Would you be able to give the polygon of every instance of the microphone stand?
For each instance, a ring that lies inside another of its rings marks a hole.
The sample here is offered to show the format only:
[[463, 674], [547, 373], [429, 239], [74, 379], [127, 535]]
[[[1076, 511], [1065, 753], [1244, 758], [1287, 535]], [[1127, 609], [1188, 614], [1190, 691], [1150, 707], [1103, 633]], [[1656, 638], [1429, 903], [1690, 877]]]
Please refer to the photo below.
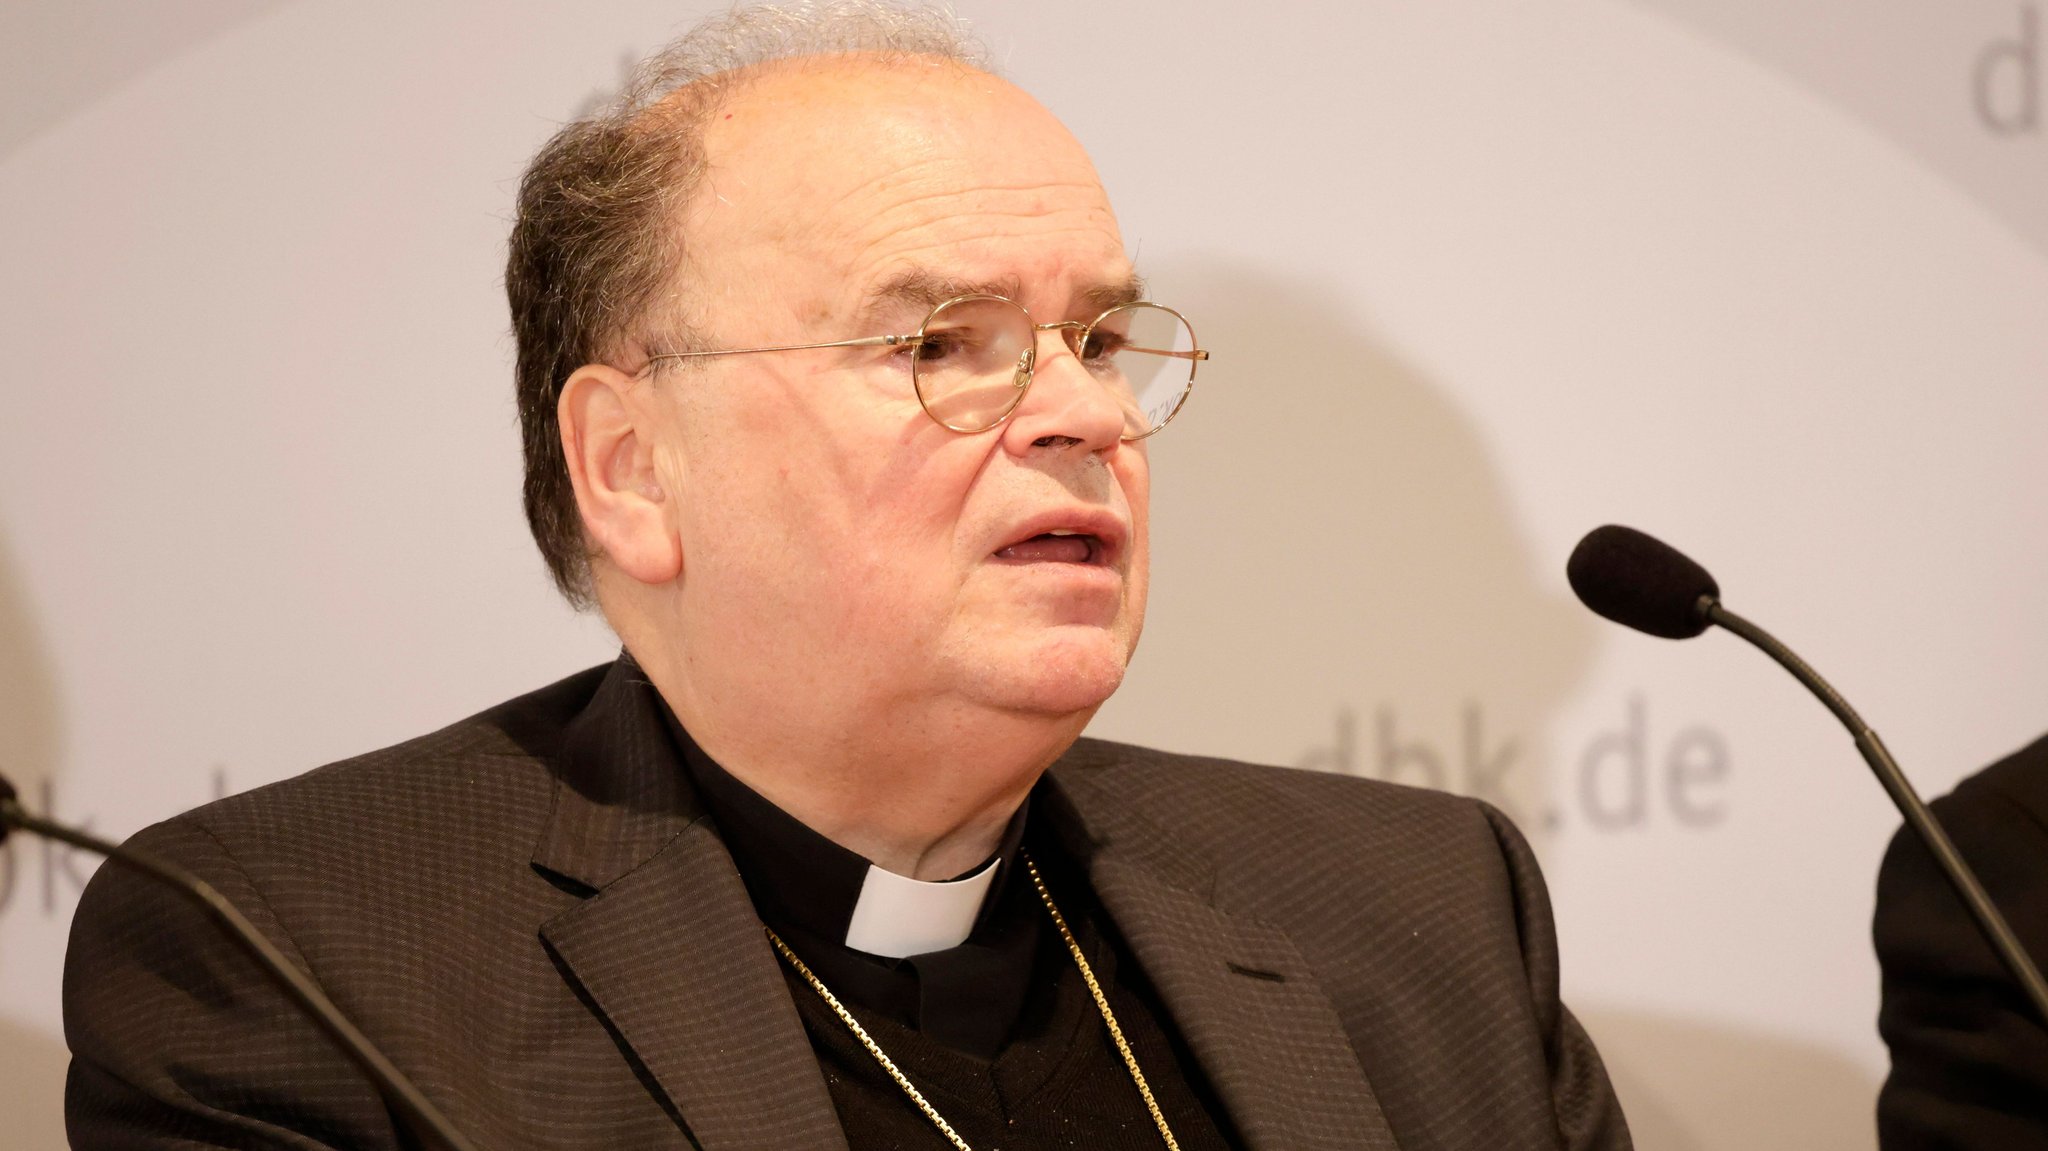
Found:
[[1700, 595], [1697, 606], [1699, 617], [1737, 635], [1770, 656], [1817, 696], [1854, 736], [1855, 746], [1907, 821], [1927, 847], [1984, 934], [2044, 1021], [2048, 1023], [2048, 983], [1924, 802], [1919, 797], [1879, 737], [1838, 692], [1807, 663], [1764, 629], [1722, 606], [1714, 595]]

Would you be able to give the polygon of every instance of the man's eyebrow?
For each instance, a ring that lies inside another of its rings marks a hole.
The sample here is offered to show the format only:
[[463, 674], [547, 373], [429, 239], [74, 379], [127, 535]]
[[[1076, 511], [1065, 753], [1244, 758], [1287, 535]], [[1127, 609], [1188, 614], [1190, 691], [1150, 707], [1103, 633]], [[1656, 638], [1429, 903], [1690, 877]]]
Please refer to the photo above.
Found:
[[1014, 279], [984, 282], [975, 282], [944, 276], [923, 268], [912, 268], [885, 281], [867, 297], [859, 312], [859, 319], [864, 324], [873, 322], [887, 314], [900, 313], [907, 305], [925, 312], [950, 299], [970, 295], [995, 295], [1013, 299], [1021, 294], [1021, 283]]
[[[886, 280], [867, 297], [858, 314], [859, 322], [864, 325], [876, 322], [886, 314], [899, 313], [906, 305], [919, 309], [928, 310], [950, 299], [970, 295], [994, 295], [1012, 299], [1021, 298], [1022, 283], [1014, 278], [991, 281], [970, 281], [938, 274], [927, 269], [913, 268]], [[1081, 318], [1091, 320], [1103, 310], [1146, 299], [1146, 284], [1141, 276], [1133, 273], [1121, 280], [1091, 284], [1079, 290], [1075, 296], [1088, 314]]]
[[1089, 320], [1104, 310], [1147, 299], [1147, 285], [1142, 277], [1134, 272], [1123, 280], [1112, 283], [1093, 285], [1082, 290], [1078, 296], [1092, 311]]

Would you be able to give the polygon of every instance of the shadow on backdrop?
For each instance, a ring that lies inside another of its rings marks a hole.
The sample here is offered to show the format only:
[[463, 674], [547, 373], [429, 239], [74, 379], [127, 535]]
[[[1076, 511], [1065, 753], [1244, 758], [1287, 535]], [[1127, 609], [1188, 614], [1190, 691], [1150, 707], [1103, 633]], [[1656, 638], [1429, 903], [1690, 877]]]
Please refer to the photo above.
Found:
[[4, 537], [0, 539], [0, 771], [19, 788], [30, 807], [41, 782], [54, 776], [62, 751], [57, 692], [53, 668], [25, 588], [17, 573]]
[[7, 1112], [7, 1146], [22, 1151], [61, 1151], [68, 1146], [63, 1123], [62, 1102], [68, 1058], [66, 1048], [43, 1032], [0, 1020], [0, 1076], [4, 1076], [6, 1086], [0, 1094]]
[[1153, 577], [1148, 630], [1129, 683], [1105, 710], [1095, 734], [1425, 785], [1478, 796], [1501, 806], [1538, 841], [1559, 827], [1547, 749], [1550, 718], [1586, 674], [1595, 642], [1594, 623], [1573, 600], [1546, 590], [1537, 575], [1565, 558], [1532, 553], [1480, 430], [1444, 390], [1378, 339], [1337, 293], [1272, 269], [1206, 259], [1146, 266], [1158, 297], [1188, 313], [1204, 346], [1214, 350], [1182, 415], [1153, 443]]
[[[4, 539], [0, 539], [0, 771], [16, 784], [30, 804], [43, 781], [53, 778], [63, 750], [54, 671], [25, 589], [18, 576]], [[66, 1147], [60, 1108], [68, 1053], [62, 1044], [45, 1032], [0, 1019], [0, 1108], [7, 1116], [7, 1146], [33, 1151]], [[27, 847], [11, 840], [0, 848], [6, 895], [0, 902], [0, 927], [8, 918], [29, 914], [32, 902], [23, 893], [29, 885], [19, 864]], [[8, 970], [7, 956], [0, 952], [0, 971]]]
[[[1872, 1151], [1876, 1147], [1875, 1102], [1881, 1078], [1830, 1049], [1772, 1035], [1721, 1028], [1693, 1021], [1596, 1008], [1577, 1012], [1602, 1053], [1639, 1147], [1661, 1151], [1734, 1151], [1755, 1148], [1798, 1148], [1802, 1151]], [[1648, 1066], [1681, 1071], [1687, 1084], [1684, 1114], [1658, 1095], [1654, 1080], [1631, 1070]]]

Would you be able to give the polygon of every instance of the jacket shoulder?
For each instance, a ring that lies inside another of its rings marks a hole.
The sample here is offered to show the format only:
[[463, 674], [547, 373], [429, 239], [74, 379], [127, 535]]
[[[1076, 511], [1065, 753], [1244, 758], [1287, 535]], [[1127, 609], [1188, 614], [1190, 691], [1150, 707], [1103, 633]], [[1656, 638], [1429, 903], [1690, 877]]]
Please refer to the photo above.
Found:
[[[129, 845], [195, 869], [215, 884], [233, 879], [222, 869], [235, 869], [272, 897], [339, 900], [353, 907], [437, 882], [497, 889], [526, 864], [552, 807], [557, 755], [567, 726], [588, 702], [606, 669], [588, 670], [421, 736], [218, 800], [146, 827], [128, 840]], [[103, 867], [89, 885], [80, 913], [89, 918], [99, 903], [95, 889], [126, 879]]]
[[[1954, 1139], [1957, 1146], [2042, 1147], [2048, 1113], [2048, 1031], [2030, 1020], [2026, 1001], [1955, 895], [1932, 856], [1910, 828], [1898, 829], [1879, 869], [1872, 934], [1883, 977], [1878, 1030], [1890, 1048], [1891, 1067], [1877, 1102], [1877, 1129], [1886, 1146], [1931, 1146]], [[2025, 948], [2038, 955], [2048, 944], [2048, 898], [2043, 898], [2040, 877], [2048, 856], [2048, 736], [1985, 768], [1930, 804]]]
[[[207, 882], [296, 966], [319, 981], [339, 1008], [404, 1066], [472, 1075], [538, 1015], [575, 1019], [583, 1010], [573, 997], [546, 998], [561, 982], [534, 931], [574, 901], [531, 866], [534, 844], [552, 808], [557, 753], [568, 725], [584, 709], [603, 673], [580, 674], [425, 735], [215, 802], [143, 829], [128, 844]], [[247, 1146], [272, 1122], [323, 1131], [335, 1146], [396, 1147], [389, 1112], [361, 1076], [194, 904], [134, 869], [103, 865], [91, 879], [73, 918], [64, 981], [66, 1036], [74, 1056], [67, 1113], [80, 1146], [139, 1146], [143, 1130], [181, 1136], [180, 1145]]]
[[1974, 814], [1980, 809], [2008, 803], [2028, 813], [2036, 823], [2048, 825], [2048, 734], [1999, 760], [1958, 784], [1951, 794], [1934, 801], [1937, 810], [1945, 819], [1952, 813]]
[[1482, 832], [1487, 840], [1500, 833], [1514, 834], [1506, 819], [1482, 801], [1445, 792], [1353, 776], [1162, 751], [1108, 741], [1082, 739], [1059, 764], [1060, 778], [1073, 780], [1184, 834], [1203, 838], [1250, 836], [1326, 831], [1346, 841], [1356, 838], [1430, 838]]
[[560, 749], [565, 730], [590, 699], [607, 669], [600, 665], [414, 738], [313, 769], [302, 774], [205, 804], [165, 822], [195, 823], [217, 836], [232, 837], [244, 828], [261, 828], [273, 837], [287, 825], [308, 821], [361, 829], [366, 821], [402, 816], [404, 823], [418, 826], [464, 808], [495, 807], [492, 796], [549, 786], [551, 765]]
[[1571, 1147], [1627, 1147], [1628, 1137], [1598, 1055], [1559, 999], [1558, 951], [1549, 901], [1534, 854], [1508, 819], [1481, 800], [1374, 780], [1084, 741], [1054, 771], [1092, 832], [1099, 826], [1120, 857], [1178, 884], [1226, 914], [1272, 926], [1298, 951], [1338, 1014], [1389, 1115], [1402, 1108], [1423, 1127], [1429, 1114], [1485, 1115], [1502, 1133], [1556, 1130]]

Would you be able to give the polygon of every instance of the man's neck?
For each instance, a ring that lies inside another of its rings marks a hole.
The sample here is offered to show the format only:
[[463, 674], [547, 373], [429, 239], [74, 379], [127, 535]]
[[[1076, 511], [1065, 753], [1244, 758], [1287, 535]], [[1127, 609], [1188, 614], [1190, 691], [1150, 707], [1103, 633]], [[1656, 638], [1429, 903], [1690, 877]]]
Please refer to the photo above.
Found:
[[1023, 716], [960, 704], [951, 714], [912, 716], [885, 715], [878, 709], [853, 709], [837, 723], [818, 724], [814, 712], [799, 720], [784, 709], [766, 716], [736, 716], [699, 698], [682, 679], [642, 659], [641, 666], [697, 745], [736, 779], [809, 828], [888, 871], [922, 881], [952, 878], [988, 859], [1039, 777], [1076, 739], [1090, 716]]
[[[808, 826], [887, 871], [914, 879], [936, 881], [953, 878], [990, 858], [1037, 777], [1035, 773], [1021, 789], [995, 797], [988, 805], [946, 825], [950, 812], [920, 821], [884, 818], [881, 813], [856, 811], [816, 812], [813, 819], [791, 812]], [[763, 792], [767, 798], [790, 811], [787, 805]]]

